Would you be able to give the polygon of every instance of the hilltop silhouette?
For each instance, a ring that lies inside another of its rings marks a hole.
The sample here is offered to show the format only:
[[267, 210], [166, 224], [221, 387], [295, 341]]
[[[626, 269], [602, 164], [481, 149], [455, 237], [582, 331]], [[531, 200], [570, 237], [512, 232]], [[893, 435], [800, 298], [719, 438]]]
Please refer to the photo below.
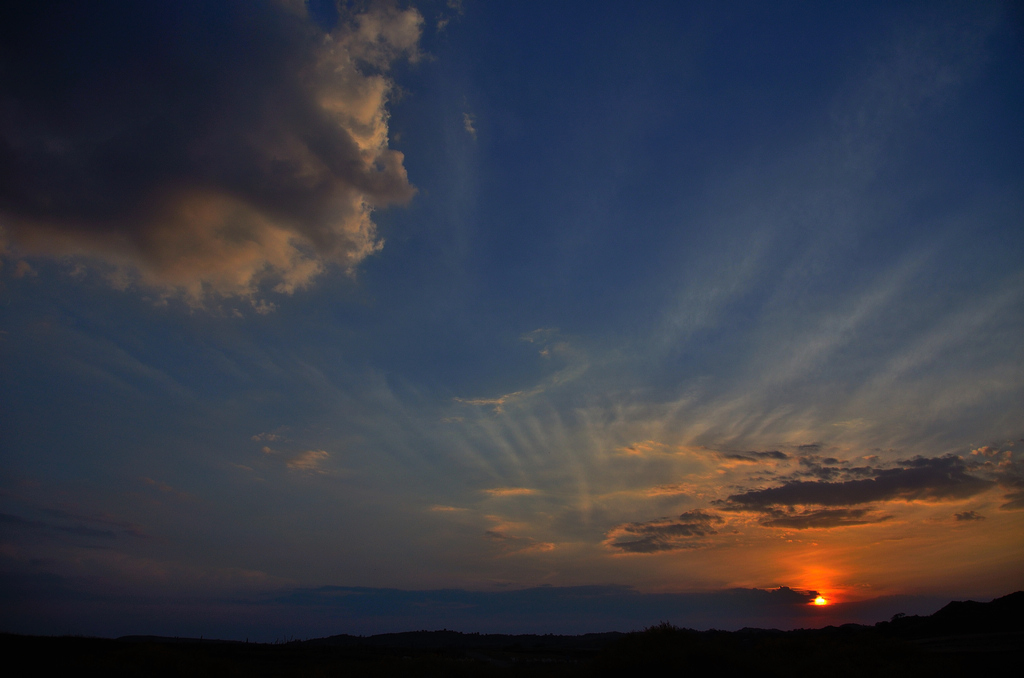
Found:
[[954, 676], [1008, 670], [1024, 661], [1024, 590], [988, 602], [954, 601], [930, 616], [900, 615], [870, 626], [854, 624], [788, 631], [758, 629], [694, 631], [663, 623], [632, 633], [599, 633], [574, 636], [525, 634], [516, 635], [465, 633], [447, 630], [381, 634], [367, 637], [344, 635], [274, 644], [214, 640], [130, 636], [117, 639], [0, 635], [0, 647], [16, 675], [96, 670], [108, 675], [189, 676], [411, 675], [416, 676], [616, 676], [646, 671], [691, 674], [781, 676]]

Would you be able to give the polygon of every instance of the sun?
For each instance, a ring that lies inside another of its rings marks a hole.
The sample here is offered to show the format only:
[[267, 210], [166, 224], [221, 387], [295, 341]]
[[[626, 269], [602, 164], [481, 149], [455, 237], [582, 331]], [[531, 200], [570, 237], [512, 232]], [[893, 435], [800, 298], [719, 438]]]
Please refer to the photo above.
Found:
[[829, 604], [828, 600], [822, 596], [818, 595], [813, 601], [813, 604], [817, 606], [824, 606]]

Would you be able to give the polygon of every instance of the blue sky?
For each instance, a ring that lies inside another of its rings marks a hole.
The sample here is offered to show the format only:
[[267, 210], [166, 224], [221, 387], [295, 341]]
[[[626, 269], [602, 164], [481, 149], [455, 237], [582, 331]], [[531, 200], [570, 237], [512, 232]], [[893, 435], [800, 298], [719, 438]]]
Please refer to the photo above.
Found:
[[[176, 4], [19, 3], [4, 11], [0, 79], [0, 503], [6, 631], [140, 634], [173, 617], [191, 632], [211, 600], [276, 601], [278, 620], [297, 593], [332, 587], [461, 592], [473, 597], [548, 586], [552, 611], [568, 587], [598, 586], [610, 596], [607, 609], [634, 610], [614, 596], [629, 586], [664, 618], [661, 595], [725, 596], [739, 588], [820, 591], [848, 610], [894, 614], [869, 601], [998, 596], [1023, 587], [1024, 285], [1024, 45], [1020, 10], [1011, 3], [670, 4], [364, 3], [344, 7], [286, 1]], [[356, 614], [304, 627], [307, 634], [431, 627], [430, 618], [370, 622]], [[718, 623], [801, 624], [807, 611], [775, 613], [753, 594]], [[259, 634], [229, 610], [217, 622], [220, 635]], [[483, 602], [464, 630], [494, 628], [497, 603]], [[681, 602], [674, 623], [714, 625]], [[640, 626], [643, 613], [624, 612], [607, 623]], [[144, 594], [158, 603], [132, 609], [115, 602]]]

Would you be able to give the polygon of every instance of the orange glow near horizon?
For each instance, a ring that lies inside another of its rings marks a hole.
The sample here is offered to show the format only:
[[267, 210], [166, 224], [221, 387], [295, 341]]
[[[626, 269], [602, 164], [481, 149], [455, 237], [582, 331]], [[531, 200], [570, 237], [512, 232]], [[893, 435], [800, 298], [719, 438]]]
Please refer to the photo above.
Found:
[[819, 595], [812, 601], [813, 605], [820, 606], [824, 606], [829, 604], [829, 601], [824, 597]]

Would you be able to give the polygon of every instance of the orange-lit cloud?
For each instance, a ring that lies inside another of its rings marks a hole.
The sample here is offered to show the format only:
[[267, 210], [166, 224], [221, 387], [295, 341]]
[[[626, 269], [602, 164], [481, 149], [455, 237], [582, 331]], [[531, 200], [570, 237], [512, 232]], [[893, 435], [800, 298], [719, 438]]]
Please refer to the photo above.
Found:
[[676, 483], [678, 484], [660, 485], [648, 489], [643, 493], [649, 497], [674, 496], [695, 493], [699, 486], [691, 483]]
[[297, 454], [286, 462], [286, 466], [290, 469], [311, 472], [320, 472], [320, 464], [331, 456], [325, 450], [309, 450]]
[[624, 455], [641, 457], [656, 453], [664, 453], [669, 449], [666, 444], [652, 440], [645, 440], [622, 447], [619, 451]]
[[547, 552], [552, 551], [556, 548], [556, 544], [549, 542], [541, 542], [529, 537], [523, 537], [512, 535], [495, 529], [485, 531], [485, 537], [501, 545], [504, 551], [508, 553], [522, 554], [540, 552]]
[[501, 488], [484, 489], [483, 492], [491, 496], [498, 497], [535, 495], [537, 491], [533, 489], [521, 487], [503, 487]]

